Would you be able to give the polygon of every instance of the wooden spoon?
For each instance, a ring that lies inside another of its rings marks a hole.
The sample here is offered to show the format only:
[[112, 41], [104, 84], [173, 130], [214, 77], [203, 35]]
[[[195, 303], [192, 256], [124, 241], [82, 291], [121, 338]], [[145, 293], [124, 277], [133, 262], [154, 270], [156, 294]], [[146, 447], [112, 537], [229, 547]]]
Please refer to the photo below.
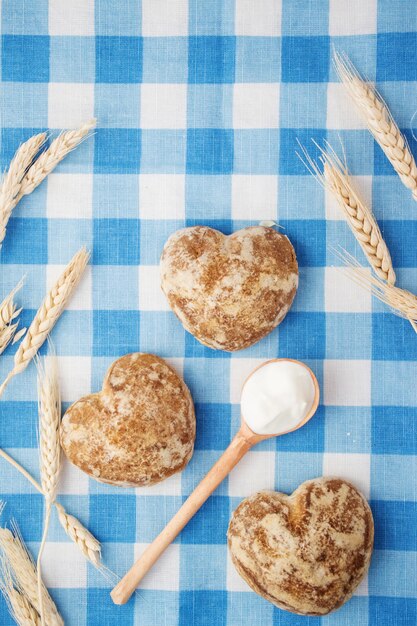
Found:
[[318, 382], [312, 371], [304, 364], [291, 359], [272, 359], [262, 364], [254, 370], [246, 380], [245, 384], [250, 376], [260, 368], [274, 361], [287, 361], [299, 364], [307, 369], [311, 376], [315, 390], [315, 396], [310, 410], [301, 422], [293, 428], [284, 432], [262, 435], [253, 432], [246, 423], [243, 414], [241, 418], [241, 426], [227, 449], [189, 496], [178, 511], [162, 531], [146, 549], [137, 561], [114, 588], [111, 593], [113, 602], [120, 605], [126, 603], [142, 579], [152, 567], [161, 555], [177, 536], [213, 492], [252, 446], [261, 441], [297, 430], [307, 423], [317, 410], [320, 394]]

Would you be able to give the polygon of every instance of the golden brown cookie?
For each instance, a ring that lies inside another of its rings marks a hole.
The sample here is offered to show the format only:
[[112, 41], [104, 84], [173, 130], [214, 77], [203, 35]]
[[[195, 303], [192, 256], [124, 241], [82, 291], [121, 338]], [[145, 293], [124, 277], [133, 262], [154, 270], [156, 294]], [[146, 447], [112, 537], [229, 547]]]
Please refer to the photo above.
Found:
[[248, 227], [227, 236], [216, 230], [203, 226], [196, 226], [177, 231], [166, 242], [161, 259], [161, 285], [172, 309], [187, 330], [203, 344], [215, 349], [230, 351], [240, 350], [254, 344], [270, 332], [283, 320], [293, 301], [298, 285], [298, 267], [294, 250], [288, 238], [272, 228], [261, 226]]
[[152, 354], [133, 353], [123, 356], [113, 363], [106, 374], [101, 392], [84, 397], [69, 407], [63, 418], [61, 428], [61, 444], [69, 460], [98, 481], [125, 487], [151, 485], [165, 479], [184, 468], [192, 456], [196, 429], [194, 407], [190, 393], [184, 382], [164, 360]]
[[366, 573], [369, 565], [373, 546], [374, 528], [371, 509], [363, 496], [353, 485], [339, 478], [325, 477], [304, 482], [291, 496], [276, 492], [260, 492], [242, 501], [233, 514], [228, 531], [228, 543], [232, 560], [238, 572], [253, 590], [280, 608], [303, 615], [324, 615], [338, 608], [348, 600]]

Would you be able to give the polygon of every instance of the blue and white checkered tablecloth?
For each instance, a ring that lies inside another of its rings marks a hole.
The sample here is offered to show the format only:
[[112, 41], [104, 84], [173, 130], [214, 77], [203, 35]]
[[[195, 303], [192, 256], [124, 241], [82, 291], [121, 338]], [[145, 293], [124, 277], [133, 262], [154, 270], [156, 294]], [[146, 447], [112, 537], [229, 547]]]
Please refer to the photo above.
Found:
[[[23, 325], [29, 324], [49, 284], [82, 243], [92, 249], [92, 262], [76, 296], [53, 332], [62, 375], [63, 399], [66, 404], [99, 387], [107, 367], [115, 358], [130, 351], [149, 351], [165, 357], [182, 372], [197, 405], [197, 436], [194, 457], [184, 472], [152, 488], [123, 490], [95, 483], [75, 468], [66, 467], [61, 488], [63, 503], [102, 540], [105, 563], [120, 575], [156, 535], [229, 442], [239, 423], [239, 390], [246, 375], [261, 361], [276, 356], [300, 359], [311, 365], [321, 382], [323, 403], [314, 419], [301, 431], [263, 444], [252, 450], [180, 535], [141, 586], [141, 592], [124, 608], [111, 603], [108, 582], [88, 566], [54, 518], [44, 560], [45, 577], [69, 626], [306, 626], [415, 626], [417, 619], [417, 338], [408, 323], [396, 317], [341, 274], [330, 248], [340, 243], [366, 264], [338, 210], [295, 156], [297, 138], [315, 153], [311, 140], [343, 141], [350, 167], [381, 222], [402, 285], [417, 292], [417, 206], [359, 120], [331, 66], [332, 46], [347, 53], [360, 70], [375, 80], [416, 152], [409, 125], [417, 106], [417, 12], [415, 0], [109, 0], [1, 0], [1, 169], [5, 168], [19, 143], [40, 130], [69, 128], [96, 115], [98, 131], [59, 166], [14, 212], [1, 255], [1, 298], [26, 274], [26, 283], [17, 300], [24, 306]], [[264, 488], [290, 492], [306, 479], [332, 473], [351, 479], [369, 497], [376, 523], [375, 551], [369, 576], [342, 610], [325, 618], [305, 618], [286, 613], [249, 591], [232, 567], [227, 554], [226, 531], [230, 515], [242, 498]], [[228, 233], [266, 218], [278, 221], [295, 245], [300, 267], [300, 287], [293, 309], [279, 328], [253, 348], [231, 355], [206, 349], [183, 330], [158, 289], [158, 259], [167, 236], [184, 225], [207, 224]], [[37, 400], [34, 365], [12, 382], [1, 400], [0, 445], [37, 473]], [[22, 477], [0, 461], [0, 498], [8, 502], [3, 521], [15, 516], [27, 541], [36, 551], [41, 535], [43, 500]], [[0, 358], [1, 378], [11, 368], [13, 349]], [[12, 624], [5, 603], [0, 600], [0, 624]]]

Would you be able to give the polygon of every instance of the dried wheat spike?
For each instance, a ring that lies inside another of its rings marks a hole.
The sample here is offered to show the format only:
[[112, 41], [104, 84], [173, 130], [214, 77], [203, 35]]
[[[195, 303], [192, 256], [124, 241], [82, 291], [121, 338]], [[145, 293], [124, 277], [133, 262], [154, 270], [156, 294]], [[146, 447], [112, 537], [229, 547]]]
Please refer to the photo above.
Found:
[[88, 529], [84, 527], [78, 519], [66, 512], [63, 506], [56, 502], [54, 503], [58, 513], [59, 520], [66, 533], [79, 548], [86, 558], [97, 568], [101, 568], [100, 554], [101, 556], [101, 546], [99, 542]]
[[0, 305], [0, 354], [4, 351], [10, 342], [14, 339], [17, 327], [18, 327], [18, 322], [13, 323], [20, 313], [22, 309], [18, 309], [14, 301], [15, 294], [19, 291], [23, 284], [22, 279], [11, 292], [6, 297]]
[[10, 610], [12, 616], [19, 626], [41, 626], [41, 619], [39, 614], [30, 603], [26, 596], [13, 587], [11, 587], [7, 593]]
[[44, 143], [46, 139], [46, 133], [41, 133], [32, 137], [22, 144], [16, 152], [4, 177], [0, 190], [0, 246], [3, 241], [6, 233], [6, 227], [13, 209], [17, 203], [16, 199], [20, 192], [21, 187], [21, 183], [33, 161]]
[[386, 155], [405, 186], [411, 190], [413, 197], [417, 202], [417, 167], [405, 137], [401, 132], [386, 104], [376, 90], [368, 81], [364, 81], [348, 57], [334, 52], [334, 63], [337, 73], [353, 100], [372, 134]]

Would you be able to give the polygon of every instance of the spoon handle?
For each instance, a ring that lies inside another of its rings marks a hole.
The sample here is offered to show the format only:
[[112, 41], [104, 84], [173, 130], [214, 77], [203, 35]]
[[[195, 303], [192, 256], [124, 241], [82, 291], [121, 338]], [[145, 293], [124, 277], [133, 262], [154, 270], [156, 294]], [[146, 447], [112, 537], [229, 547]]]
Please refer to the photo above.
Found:
[[198, 510], [254, 443], [240, 429], [226, 450], [190, 495], [163, 530], [154, 540], [111, 592], [113, 602], [120, 605], [126, 603], [142, 579]]

